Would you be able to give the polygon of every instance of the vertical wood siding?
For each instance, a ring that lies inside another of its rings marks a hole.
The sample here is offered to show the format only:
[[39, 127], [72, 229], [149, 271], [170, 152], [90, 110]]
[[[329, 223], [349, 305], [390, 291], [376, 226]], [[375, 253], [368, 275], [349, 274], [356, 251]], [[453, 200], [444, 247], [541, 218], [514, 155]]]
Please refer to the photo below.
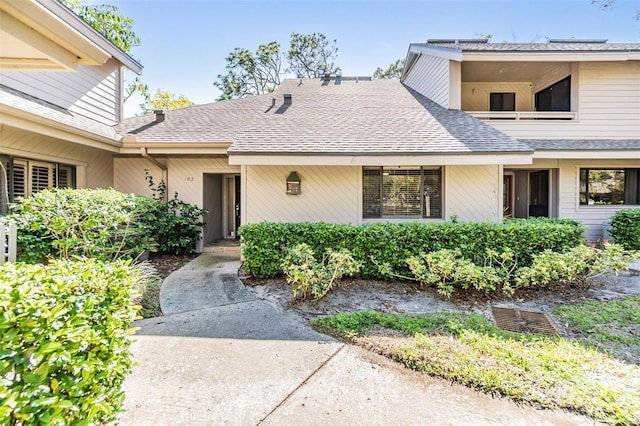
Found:
[[[52, 157], [51, 161], [72, 164], [87, 163], [86, 172], [86, 182], [81, 174], [83, 169], [78, 168], [78, 185], [93, 188], [107, 188], [113, 186], [113, 154], [105, 151], [72, 143], [62, 140], [47, 137], [6, 126], [0, 126], [0, 153], [20, 153], [14, 155], [30, 159], [36, 159], [48, 161], [48, 156]], [[4, 148], [11, 151], [3, 151]]]
[[410, 73], [404, 81], [404, 84], [444, 107], [449, 109], [449, 59], [441, 58], [426, 55], [422, 55], [417, 61]]
[[[320, 221], [332, 223], [358, 223], [359, 182], [360, 167], [316, 167], [302, 166], [298, 167], [282, 166], [248, 166], [246, 176], [242, 176], [246, 181], [247, 198], [245, 212], [248, 223], [263, 221], [287, 222]], [[286, 195], [286, 178], [294, 169], [301, 178], [301, 195]]]
[[489, 111], [489, 103], [490, 93], [495, 92], [516, 93], [516, 111], [533, 111], [533, 94], [530, 83], [502, 83], [468, 82], [462, 84], [462, 109], [466, 111]]
[[588, 240], [594, 240], [602, 238], [602, 224], [618, 211], [625, 208], [636, 208], [639, 206], [625, 205], [607, 206], [601, 205], [593, 206], [579, 205], [579, 168], [584, 167], [616, 168], [633, 167], [640, 167], [639, 161], [629, 160], [560, 160], [559, 179], [559, 217], [578, 220], [588, 227], [587, 236]]
[[563, 121], [531, 120], [512, 121], [491, 120], [488, 124], [516, 138], [549, 138], [553, 139], [564, 138], [574, 139], [583, 138], [629, 138], [636, 139], [640, 137], [640, 61], [630, 61], [628, 62], [591, 62], [579, 64], [579, 74], [577, 79], [572, 78], [572, 85], [578, 84], [578, 108], [571, 107], [579, 113], [579, 120]]
[[446, 166], [445, 171], [445, 179], [444, 183], [445, 189], [445, 212], [447, 219], [454, 215], [463, 221], [494, 221], [502, 217], [498, 207], [501, 202], [500, 198], [501, 178], [498, 165], [464, 166]]
[[119, 63], [113, 58], [100, 67], [92, 66], [79, 66], [75, 72], [34, 72], [4, 71], [0, 73], [0, 81], [5, 85], [78, 114], [108, 125], [114, 125], [119, 121], [120, 115], [119, 84], [120, 79], [119, 70]]

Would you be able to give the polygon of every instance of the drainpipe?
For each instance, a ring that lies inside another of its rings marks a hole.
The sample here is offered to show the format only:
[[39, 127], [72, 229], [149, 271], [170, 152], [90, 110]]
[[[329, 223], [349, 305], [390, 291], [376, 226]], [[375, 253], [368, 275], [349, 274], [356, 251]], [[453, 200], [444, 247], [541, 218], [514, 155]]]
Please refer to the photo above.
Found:
[[148, 160], [158, 167], [162, 170], [162, 181], [166, 184], [166, 189], [164, 193], [164, 202], [168, 201], [168, 170], [166, 166], [155, 158], [149, 155], [146, 147], [140, 147], [140, 153], [142, 157]]

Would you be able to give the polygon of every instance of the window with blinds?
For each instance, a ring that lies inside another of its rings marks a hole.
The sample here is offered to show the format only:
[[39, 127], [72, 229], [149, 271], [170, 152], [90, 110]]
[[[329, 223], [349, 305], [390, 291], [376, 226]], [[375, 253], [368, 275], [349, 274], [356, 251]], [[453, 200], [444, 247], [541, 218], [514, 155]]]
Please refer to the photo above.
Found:
[[[21, 159], [5, 156], [0, 156], [3, 168], [2, 173], [7, 175], [0, 178], [1, 190], [2, 199], [9, 202], [16, 202], [21, 199], [43, 190], [55, 187], [64, 188], [74, 188], [76, 183], [76, 170], [75, 166], [70, 165]], [[0, 210], [4, 208], [2, 202], [0, 202]]]
[[441, 218], [441, 168], [411, 167], [364, 167], [363, 172], [363, 218]]

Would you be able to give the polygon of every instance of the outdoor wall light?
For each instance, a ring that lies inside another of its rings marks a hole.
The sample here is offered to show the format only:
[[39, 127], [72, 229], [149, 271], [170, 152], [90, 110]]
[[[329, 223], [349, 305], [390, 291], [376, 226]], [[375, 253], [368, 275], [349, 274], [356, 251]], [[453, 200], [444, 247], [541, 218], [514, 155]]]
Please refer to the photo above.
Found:
[[299, 195], [301, 192], [301, 180], [297, 173], [294, 171], [289, 174], [286, 180], [286, 193], [292, 195]]

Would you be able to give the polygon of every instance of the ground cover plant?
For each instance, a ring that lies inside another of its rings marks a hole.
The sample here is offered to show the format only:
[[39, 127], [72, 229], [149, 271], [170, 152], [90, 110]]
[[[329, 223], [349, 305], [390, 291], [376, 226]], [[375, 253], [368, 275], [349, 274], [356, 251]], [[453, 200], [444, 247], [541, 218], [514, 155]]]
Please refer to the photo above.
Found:
[[556, 306], [553, 310], [554, 314], [573, 337], [587, 346], [591, 346], [620, 358], [640, 365], [640, 296], [630, 296], [622, 299], [607, 301], [590, 301], [574, 304]]
[[[404, 314], [390, 314], [368, 311], [360, 312], [323, 317], [314, 321], [314, 326], [320, 330], [363, 346], [397, 361], [412, 369], [452, 380], [487, 392], [501, 394], [517, 401], [527, 401], [547, 408], [567, 408], [586, 414], [597, 420], [612, 424], [640, 424], [640, 367], [624, 363], [594, 349], [568, 339], [509, 332], [494, 328], [482, 315], [446, 312], [411, 316]], [[395, 330], [393, 337], [385, 337], [389, 330]], [[379, 334], [372, 339], [369, 334]]]
[[130, 351], [132, 329], [130, 325], [137, 315], [138, 306], [134, 302], [138, 287], [148, 278], [146, 270], [140, 265], [132, 265], [129, 261], [105, 262], [95, 259], [78, 260], [52, 260], [47, 264], [7, 263], [0, 267], [0, 419], [7, 424], [102, 424], [112, 420], [121, 409], [124, 398], [121, 386], [132, 365], [132, 355]]

